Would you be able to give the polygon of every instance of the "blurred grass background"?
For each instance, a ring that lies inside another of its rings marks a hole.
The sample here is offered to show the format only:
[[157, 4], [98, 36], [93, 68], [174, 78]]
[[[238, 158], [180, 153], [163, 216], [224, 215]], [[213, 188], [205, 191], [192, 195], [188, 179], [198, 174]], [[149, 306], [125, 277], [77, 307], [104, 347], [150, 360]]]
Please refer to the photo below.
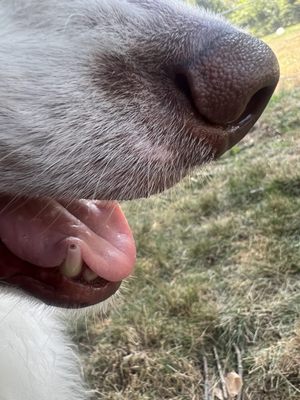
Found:
[[278, 55], [282, 72], [280, 87], [261, 120], [245, 140], [216, 162], [196, 173], [168, 192], [147, 200], [127, 203], [123, 206], [137, 242], [138, 258], [135, 276], [126, 285], [118, 310], [112, 313], [104, 322], [94, 318], [80, 321], [74, 335], [79, 344], [86, 367], [86, 375], [94, 391], [94, 399], [152, 400], [157, 399], [204, 399], [203, 356], [207, 357], [210, 386], [218, 385], [218, 374], [213, 349], [217, 349], [224, 371], [237, 370], [235, 344], [241, 349], [244, 374], [243, 400], [295, 400], [300, 398], [300, 163], [300, 24], [289, 28], [280, 36], [274, 34], [264, 38]]
[[[285, 31], [279, 38], [276, 32], [263, 38], [275, 52], [278, 58], [280, 63], [281, 73], [281, 78], [280, 83], [277, 89], [286, 90], [290, 89], [292, 92], [294, 88], [300, 87], [300, 24], [296, 24], [285, 29]], [[300, 6], [300, 0], [299, 3]]]

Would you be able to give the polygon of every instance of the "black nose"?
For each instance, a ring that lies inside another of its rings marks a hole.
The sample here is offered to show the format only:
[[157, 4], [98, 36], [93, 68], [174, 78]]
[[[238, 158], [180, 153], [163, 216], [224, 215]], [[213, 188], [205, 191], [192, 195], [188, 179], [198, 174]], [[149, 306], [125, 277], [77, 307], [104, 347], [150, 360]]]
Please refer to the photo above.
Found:
[[246, 34], [239, 32], [233, 34], [221, 35], [209, 45], [191, 62], [180, 66], [176, 69], [175, 78], [177, 86], [183, 91], [201, 117], [210, 123], [224, 126], [241, 124], [245, 120], [251, 119], [253, 123], [258, 119], [268, 102], [278, 82], [279, 76], [279, 68], [277, 60], [271, 49], [261, 41]]

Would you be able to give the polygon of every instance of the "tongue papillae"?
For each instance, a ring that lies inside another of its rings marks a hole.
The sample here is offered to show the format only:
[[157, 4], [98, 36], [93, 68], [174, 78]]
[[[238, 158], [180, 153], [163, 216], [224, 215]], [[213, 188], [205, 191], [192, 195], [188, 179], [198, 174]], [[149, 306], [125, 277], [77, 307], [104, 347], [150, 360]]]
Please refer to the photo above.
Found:
[[131, 231], [118, 203], [87, 200], [81, 200], [68, 203], [62, 203], [49, 199], [33, 199], [25, 198], [13, 199], [8, 196], [0, 196], [0, 239], [10, 251], [18, 257], [34, 265], [46, 268], [56, 267], [62, 264], [66, 258], [70, 249], [78, 249], [85, 264], [100, 277], [111, 282], [118, 282], [130, 275], [134, 266], [136, 253], [134, 241]]

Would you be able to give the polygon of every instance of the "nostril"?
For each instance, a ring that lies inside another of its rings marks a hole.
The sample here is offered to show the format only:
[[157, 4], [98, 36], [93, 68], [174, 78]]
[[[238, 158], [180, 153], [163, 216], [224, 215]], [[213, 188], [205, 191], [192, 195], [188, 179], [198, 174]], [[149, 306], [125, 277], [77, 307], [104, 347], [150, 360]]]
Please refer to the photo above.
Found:
[[276, 85], [274, 86], [270, 86], [264, 87], [256, 92], [251, 98], [245, 108], [244, 112], [236, 119], [227, 124], [229, 125], [242, 125], [248, 122], [248, 120], [252, 118], [259, 117], [265, 108], [269, 101], [274, 91]]
[[228, 34], [215, 40], [196, 57], [171, 67], [168, 71], [180, 95], [181, 100], [185, 101], [185, 105], [201, 120], [212, 125], [226, 127], [238, 124], [242, 125], [247, 122], [254, 124], [267, 104], [277, 84], [279, 76], [279, 67], [275, 56], [271, 49], [262, 42], [243, 33]]
[[[262, 113], [269, 101], [275, 89], [276, 85], [271, 85], [262, 88], [257, 91], [250, 99], [243, 112], [236, 118], [231, 121], [224, 123], [224, 126], [235, 125], [242, 125], [248, 122], [248, 120], [257, 117]], [[201, 116], [201, 118], [207, 122], [209, 122], [205, 115], [201, 115], [201, 104], [197, 103], [195, 100], [190, 82], [186, 74], [182, 72], [177, 72], [174, 77], [174, 82], [178, 90], [185, 96], [196, 115]], [[214, 124], [213, 122], [210, 123]]]
[[174, 81], [175, 85], [179, 91], [183, 94], [185, 98], [188, 102], [189, 106], [193, 111], [195, 115], [199, 117], [203, 120], [209, 123], [205, 115], [201, 114], [201, 106], [195, 97], [195, 94], [193, 93], [192, 84], [193, 86], [193, 81], [190, 82], [187, 74], [183, 72], [177, 72], [174, 76]]
[[174, 81], [177, 88], [186, 98], [190, 103], [195, 110], [197, 109], [196, 105], [194, 101], [192, 91], [187, 77], [184, 73], [180, 73], [180, 72], [175, 74]]

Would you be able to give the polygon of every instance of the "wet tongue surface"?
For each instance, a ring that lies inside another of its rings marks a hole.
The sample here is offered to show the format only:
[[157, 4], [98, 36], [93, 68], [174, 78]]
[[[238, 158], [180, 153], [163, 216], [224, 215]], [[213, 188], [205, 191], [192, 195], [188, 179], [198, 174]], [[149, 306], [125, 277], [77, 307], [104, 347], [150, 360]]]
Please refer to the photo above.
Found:
[[35, 199], [25, 198], [13, 199], [8, 196], [0, 196], [0, 239], [11, 252], [21, 259], [37, 266], [47, 268], [59, 266], [65, 259], [69, 248], [76, 246], [80, 248], [82, 258], [86, 265], [100, 277], [108, 281], [117, 282], [122, 280], [132, 273], [135, 261], [135, 244], [130, 228], [118, 203], [87, 200], [81, 200], [63, 204], [51, 199]]

